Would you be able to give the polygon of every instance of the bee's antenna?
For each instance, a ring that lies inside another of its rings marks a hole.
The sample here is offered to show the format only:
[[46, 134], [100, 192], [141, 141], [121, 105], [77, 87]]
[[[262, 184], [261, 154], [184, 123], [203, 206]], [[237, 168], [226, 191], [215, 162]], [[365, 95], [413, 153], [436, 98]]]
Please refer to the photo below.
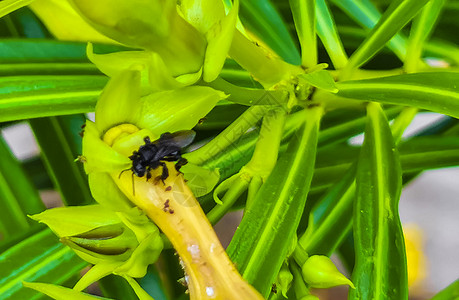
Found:
[[120, 179], [122, 174], [126, 171], [128, 171], [132, 169], [130, 168], [128, 169], [122, 170], [120, 173], [118, 178]]

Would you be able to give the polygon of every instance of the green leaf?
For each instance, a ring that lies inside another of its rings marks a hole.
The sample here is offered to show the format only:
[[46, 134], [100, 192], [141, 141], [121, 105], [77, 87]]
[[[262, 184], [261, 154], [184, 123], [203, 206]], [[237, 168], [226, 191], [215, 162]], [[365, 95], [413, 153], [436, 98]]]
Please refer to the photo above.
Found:
[[14, 76], [0, 78], [0, 118], [1, 122], [31, 118], [88, 112], [93, 111], [98, 96], [107, 79], [103, 76], [92, 76], [88, 75], [76, 76], [64, 76], [22, 76], [18, 77]]
[[308, 227], [303, 235], [299, 238], [298, 242], [301, 246], [309, 255], [320, 254], [330, 256], [333, 252], [340, 244], [351, 230], [352, 226], [352, 209], [355, 196], [355, 166], [346, 170], [344, 177], [333, 185], [330, 189], [313, 207], [309, 215]]
[[203, 118], [193, 130], [200, 131], [214, 130], [217, 129], [222, 130], [228, 126], [240, 115], [247, 109], [247, 106], [232, 103], [228, 101], [219, 101], [209, 114], [206, 115], [204, 119]]
[[411, 29], [407, 47], [407, 54], [408, 54], [404, 63], [404, 67], [407, 72], [412, 72], [416, 71], [418, 63], [421, 57], [423, 46], [433, 30], [442, 8], [446, 1], [447, 0], [433, 0], [428, 2], [417, 16], [413, 19], [413, 23]]
[[259, 88], [262, 86], [252, 78], [249, 72], [248, 72], [240, 66], [232, 59], [227, 59], [222, 70], [221, 69], [220, 77], [225, 80], [233, 84], [242, 87]]
[[57, 300], [89, 300], [100, 299], [111, 300], [108, 298], [94, 296], [84, 293], [68, 288], [56, 285], [44, 283], [32, 282], [24, 282], [25, 287], [33, 289], [51, 297]]
[[398, 211], [398, 204], [402, 187], [400, 163], [388, 122], [383, 113], [379, 104], [369, 103], [367, 108], [368, 120], [364, 143], [362, 147], [358, 165], [356, 181], [356, 201], [354, 205], [354, 232], [356, 255], [356, 264], [352, 276], [352, 280], [356, 286], [356, 290], [351, 290], [349, 295], [350, 299], [408, 299], [406, 257], [403, 234]]
[[298, 66], [301, 62], [301, 58], [294, 42], [285, 23], [280, 15], [270, 1], [260, 0], [245, 0], [240, 2], [240, 17], [244, 25], [278, 54], [287, 62]]
[[2, 68], [0, 70], [0, 76], [8, 76], [31, 75], [99, 75], [100, 73], [94, 65], [87, 63], [17, 63], [15, 64], [2, 64]]
[[[58, 117], [40, 118], [29, 120], [30, 124], [41, 150], [41, 156], [55, 186], [61, 194], [63, 201], [68, 205], [88, 204], [94, 202], [90, 194], [87, 177], [84, 173], [81, 164], [74, 162], [81, 150], [81, 138], [75, 131], [79, 132], [86, 119], [82, 116]], [[74, 122], [73, 129], [66, 124], [66, 118], [69, 122], [72, 117]], [[74, 143], [77, 138], [78, 143]]]
[[301, 47], [301, 54], [302, 64], [306, 67], [314, 67], [317, 63], [317, 46], [316, 33], [315, 0], [289, 0], [290, 6]]
[[458, 299], [459, 297], [459, 279], [455, 281], [447, 287], [441, 291], [432, 298], [429, 300], [451, 300]]
[[[132, 299], [135, 297], [135, 293], [126, 281], [121, 277], [112, 274], [108, 276], [103, 278], [98, 281], [103, 295], [106, 297], [117, 299]], [[161, 299], [164, 300], [166, 299]]]
[[37, 192], [34, 188], [30, 180], [21, 165], [13, 155], [10, 149], [4, 140], [0, 135], [0, 200], [0, 231], [4, 239], [7, 239], [18, 234], [22, 231], [26, 230], [32, 225], [25, 215], [40, 212], [45, 208]]
[[[364, 130], [365, 126], [366, 119], [364, 116], [360, 117], [360, 116], [347, 119], [345, 117], [347, 112], [344, 112], [344, 114], [339, 114], [339, 122], [333, 125], [320, 131], [319, 138], [319, 147], [335, 144], [346, 141], [350, 138], [360, 133]], [[403, 109], [400, 107], [391, 107], [384, 111], [389, 119], [393, 119]]]
[[[76, 63], [78, 62], [85, 63], [89, 62], [86, 56], [86, 43], [69, 42], [44, 39], [4, 39], [0, 41], [0, 60], [2, 63], [60, 63]], [[120, 46], [108, 45], [94, 45], [95, 50], [99, 53], [103, 53], [125, 49]]]
[[404, 1], [398, 0], [393, 2], [383, 15], [379, 21], [362, 44], [351, 56], [348, 63], [343, 70], [342, 76], [346, 78], [354, 68], [357, 68], [373, 57], [396, 33], [404, 27], [429, 0], [406, 0]]
[[41, 299], [42, 295], [30, 289], [23, 288], [22, 281], [41, 281], [56, 284], [61, 284], [65, 283], [79, 273], [88, 264], [79, 258], [67, 247], [59, 243], [57, 238], [51, 230], [47, 229], [39, 232], [14, 245], [0, 255], [0, 293], [3, 299], [13, 300], [20, 299]]
[[329, 71], [323, 70], [319, 70], [314, 72], [301, 74], [298, 77], [304, 80], [311, 85], [317, 88], [325, 90], [333, 93], [337, 93], [339, 91], [336, 87], [336, 85], [332, 75], [331, 75]]
[[323, 44], [327, 52], [330, 57], [335, 69], [340, 69], [346, 65], [348, 58], [341, 41], [336, 26], [335, 22], [333, 18], [325, 0], [316, 0], [315, 12], [317, 21], [316, 22], [317, 29], [317, 33]]
[[[455, 166], [459, 165], [459, 141], [454, 137], [444, 137], [426, 136], [424, 137], [417, 137], [401, 143], [399, 146], [401, 164], [404, 173], [417, 172], [425, 170]], [[321, 148], [318, 153], [314, 175], [311, 190], [315, 192], [322, 191], [336, 184], [345, 173], [358, 156], [358, 148], [345, 146], [347, 147]]]
[[[341, 8], [345, 13], [364, 28], [369, 30], [375, 27], [378, 22], [381, 18], [381, 14], [372, 2], [368, 0], [355, 1], [353, 0], [332, 0], [334, 4]], [[389, 41], [387, 45], [400, 59], [404, 59], [406, 55], [406, 38], [400, 33], [396, 33], [393, 38]]]
[[314, 160], [316, 149], [319, 122], [322, 114], [322, 108], [315, 107], [300, 113], [308, 122], [297, 131], [298, 135], [293, 136], [286, 153], [280, 157], [278, 162], [267, 180], [261, 188], [247, 211], [228, 248], [229, 255], [240, 271], [245, 279], [262, 293], [266, 297], [286, 256], [300, 220], [305, 204], [314, 166]]
[[400, 75], [364, 80], [339, 82], [336, 84], [339, 90], [337, 96], [359, 100], [370, 101], [374, 101], [383, 103], [410, 106], [433, 111], [459, 118], [459, 73], [447, 72], [430, 72], [428, 73], [420, 73]]
[[447, 137], [435, 136], [427, 136], [423, 137], [416, 137], [400, 144], [399, 148], [401, 155], [401, 159], [402, 167], [404, 172], [410, 172], [438, 168], [454, 166], [459, 165], [459, 142], [456, 136]]

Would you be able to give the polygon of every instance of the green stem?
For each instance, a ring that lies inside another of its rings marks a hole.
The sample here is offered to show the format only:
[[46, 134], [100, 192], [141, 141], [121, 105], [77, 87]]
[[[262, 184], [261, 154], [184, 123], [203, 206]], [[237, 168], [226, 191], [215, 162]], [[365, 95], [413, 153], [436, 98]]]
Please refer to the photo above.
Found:
[[216, 224], [225, 214], [233, 205], [236, 201], [247, 189], [249, 182], [243, 178], [238, 177], [236, 181], [226, 193], [222, 200], [222, 204], [219, 204], [212, 209], [207, 215], [208, 218], [211, 224]]
[[293, 253], [293, 255], [292, 255], [296, 263], [300, 266], [302, 266], [306, 261], [309, 257], [307, 253], [302, 247], [300, 244], [297, 244]]
[[259, 135], [252, 158], [244, 168], [252, 174], [257, 174], [261, 176], [264, 182], [269, 175], [276, 164], [284, 127], [287, 112], [280, 108], [271, 111], [266, 114], [263, 120]]
[[261, 176], [255, 175], [250, 182], [249, 186], [248, 187], [248, 192], [246, 204], [245, 210], [249, 209], [258, 191], [262, 185], [263, 183]]
[[244, 134], [259, 121], [269, 108], [269, 106], [258, 105], [250, 107], [238, 118], [217, 136], [204, 146], [192, 152], [188, 153], [184, 156], [188, 161], [194, 164], [200, 165], [204, 163], [217, 155], [222, 151], [230, 146], [234, 143]]
[[303, 279], [303, 277], [301, 269], [295, 262], [291, 261], [290, 268], [294, 278], [293, 285], [294, 290], [296, 298], [296, 299], [300, 299], [308, 295], [310, 295], [310, 292]]
[[280, 108], [271, 111], [265, 115], [255, 149], [252, 157], [248, 164], [241, 169], [241, 173], [245, 171], [249, 173], [252, 179], [249, 186], [249, 194], [247, 200], [246, 209], [248, 209], [259, 188], [269, 175], [277, 162], [278, 155], [286, 117], [286, 111]]

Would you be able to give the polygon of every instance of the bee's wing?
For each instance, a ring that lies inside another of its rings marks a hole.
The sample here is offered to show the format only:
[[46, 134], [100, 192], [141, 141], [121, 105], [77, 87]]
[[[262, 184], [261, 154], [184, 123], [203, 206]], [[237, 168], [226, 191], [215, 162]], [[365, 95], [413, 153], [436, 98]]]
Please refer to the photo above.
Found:
[[196, 133], [192, 130], [184, 130], [182, 131], [178, 131], [173, 133], [168, 136], [168, 139], [170, 139], [177, 145], [182, 148], [186, 147], [192, 143], [196, 135]]

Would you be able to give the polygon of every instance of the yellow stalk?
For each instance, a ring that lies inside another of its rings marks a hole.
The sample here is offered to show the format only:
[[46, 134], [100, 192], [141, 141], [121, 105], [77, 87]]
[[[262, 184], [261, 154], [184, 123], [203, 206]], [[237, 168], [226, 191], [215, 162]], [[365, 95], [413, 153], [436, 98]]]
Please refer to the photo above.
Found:
[[148, 216], [167, 236], [180, 256], [186, 274], [185, 278], [187, 282], [191, 300], [196, 299], [233, 299], [241, 300], [248, 299], [252, 300], [263, 299], [261, 295], [241, 277], [220, 243], [212, 227], [194, 196], [183, 179], [183, 175], [176, 172], [173, 163], [166, 163], [170, 174], [163, 184], [159, 177], [162, 171], [161, 166], [152, 172], [152, 178], [147, 181], [145, 177], [140, 178], [129, 172], [125, 172], [120, 176], [119, 172], [112, 174], [112, 178], [123, 192], [133, 203], [146, 212]]

